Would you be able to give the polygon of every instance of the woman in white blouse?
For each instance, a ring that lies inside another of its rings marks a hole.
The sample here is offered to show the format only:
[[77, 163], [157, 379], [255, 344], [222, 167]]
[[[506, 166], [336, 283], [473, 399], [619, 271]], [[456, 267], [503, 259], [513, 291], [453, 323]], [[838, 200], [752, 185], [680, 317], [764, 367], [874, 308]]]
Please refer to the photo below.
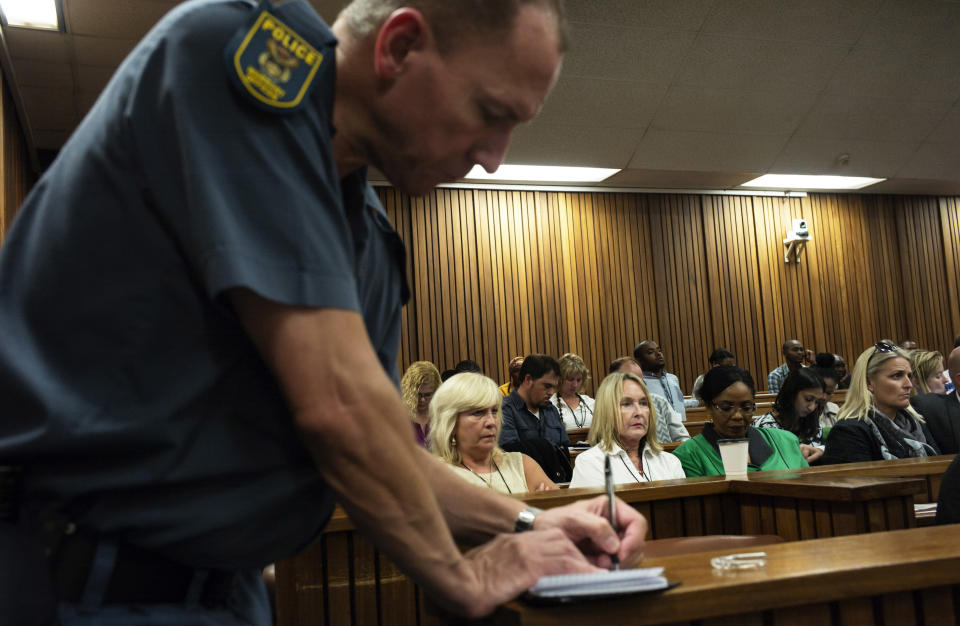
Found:
[[604, 486], [604, 456], [611, 455], [614, 484], [637, 483], [686, 477], [679, 458], [663, 450], [655, 435], [657, 414], [649, 399], [649, 393], [642, 379], [631, 373], [613, 373], [604, 379], [597, 391], [594, 416], [588, 439], [592, 447], [577, 457], [570, 488]]
[[594, 399], [580, 392], [590, 377], [590, 373], [583, 360], [580, 356], [572, 353], [566, 353], [558, 361], [560, 368], [560, 382], [557, 393], [550, 398], [550, 403], [556, 406], [567, 430], [579, 428], [590, 428], [593, 417]]

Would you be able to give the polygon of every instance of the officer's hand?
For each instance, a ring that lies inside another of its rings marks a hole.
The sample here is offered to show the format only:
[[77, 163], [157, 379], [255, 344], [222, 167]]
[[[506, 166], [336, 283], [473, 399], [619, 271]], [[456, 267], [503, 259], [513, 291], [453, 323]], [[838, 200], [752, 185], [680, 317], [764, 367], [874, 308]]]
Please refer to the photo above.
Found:
[[577, 545], [590, 562], [602, 568], [609, 568], [611, 563], [610, 554], [617, 554], [622, 567], [634, 567], [643, 557], [643, 545], [648, 527], [646, 519], [634, 509], [619, 499], [615, 499], [615, 513], [619, 536], [613, 532], [608, 519], [608, 500], [605, 495], [587, 500], [582, 500], [560, 507], [548, 509], [536, 517], [534, 527], [538, 529], [558, 528]]
[[587, 573], [601, 571], [588, 562], [578, 548], [558, 529], [548, 530], [537, 530], [514, 534], [503, 534], [467, 553], [461, 574], [468, 582], [468, 591], [460, 600], [471, 604], [461, 608], [461, 612], [470, 617], [480, 617], [491, 613], [498, 605], [513, 599], [534, 585], [543, 576], [570, 573]]

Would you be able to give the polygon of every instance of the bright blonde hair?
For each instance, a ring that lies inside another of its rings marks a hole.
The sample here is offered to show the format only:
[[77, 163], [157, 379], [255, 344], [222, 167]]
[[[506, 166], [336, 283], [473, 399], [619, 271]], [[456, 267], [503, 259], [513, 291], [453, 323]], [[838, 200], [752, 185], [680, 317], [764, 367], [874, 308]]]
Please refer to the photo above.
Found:
[[[910, 362], [910, 356], [906, 351], [894, 344], [890, 344], [891, 351], [879, 352], [875, 345], [862, 352], [857, 359], [850, 377], [850, 385], [843, 405], [838, 413], [838, 420], [847, 419], [857, 419], [861, 420], [868, 416], [875, 407], [874, 397], [867, 387], [867, 378], [875, 378], [885, 362], [893, 358], [903, 358]], [[909, 405], [903, 410], [922, 423], [924, 419]]]
[[935, 374], [943, 371], [943, 355], [937, 351], [927, 351], [918, 349], [911, 352], [911, 360], [914, 386], [911, 391], [912, 396], [931, 392], [926, 382], [927, 378]]
[[[465, 372], [453, 376], [442, 383], [435, 393], [429, 408], [430, 416], [430, 436], [429, 449], [434, 455], [451, 464], [458, 465], [462, 459], [458, 447], [452, 443], [459, 416], [463, 413], [489, 407], [496, 406], [497, 432], [498, 438], [502, 424], [502, 403], [503, 397], [494, 381], [481, 374]], [[495, 462], [502, 458], [503, 452], [498, 446], [493, 449], [493, 458]]]
[[621, 423], [620, 402], [623, 395], [623, 381], [629, 380], [640, 385], [648, 401], [650, 412], [645, 440], [647, 446], [655, 453], [662, 452], [662, 446], [656, 437], [657, 413], [648, 390], [642, 379], [632, 373], [615, 372], [606, 376], [597, 389], [593, 417], [587, 440], [590, 445], [599, 445], [605, 452], [612, 452], [614, 444], [623, 447], [619, 436]]
[[412, 419], [416, 414], [420, 386], [430, 383], [436, 390], [441, 384], [440, 373], [433, 363], [426, 361], [416, 361], [407, 368], [401, 380], [401, 396], [404, 404], [407, 408]]

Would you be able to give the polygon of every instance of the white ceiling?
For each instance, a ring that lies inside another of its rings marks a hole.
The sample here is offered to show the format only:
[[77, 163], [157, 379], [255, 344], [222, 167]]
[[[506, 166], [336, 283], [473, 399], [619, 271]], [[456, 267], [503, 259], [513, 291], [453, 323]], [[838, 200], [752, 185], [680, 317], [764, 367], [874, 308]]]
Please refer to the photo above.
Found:
[[[539, 119], [517, 131], [507, 162], [625, 168], [602, 185], [621, 187], [712, 189], [733, 187], [761, 173], [825, 173], [890, 178], [867, 191], [944, 194], [960, 194], [960, 0], [566, 0], [572, 35], [562, 77]], [[57, 150], [93, 102], [122, 58], [176, 0], [62, 0], [66, 34], [5, 27], [4, 36], [34, 145], [39, 149]], [[344, 0], [311, 0], [331, 23]]]

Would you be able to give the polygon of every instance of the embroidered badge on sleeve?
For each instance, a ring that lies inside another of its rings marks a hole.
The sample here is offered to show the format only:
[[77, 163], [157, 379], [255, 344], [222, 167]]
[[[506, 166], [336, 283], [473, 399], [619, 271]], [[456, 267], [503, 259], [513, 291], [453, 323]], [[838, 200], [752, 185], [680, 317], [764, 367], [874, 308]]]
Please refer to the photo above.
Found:
[[324, 59], [323, 54], [314, 47], [274, 14], [269, 0], [264, 0], [257, 8], [251, 24], [237, 34], [227, 47], [225, 57], [229, 75], [242, 94], [246, 95], [262, 108], [274, 112], [294, 112], [300, 108]]

